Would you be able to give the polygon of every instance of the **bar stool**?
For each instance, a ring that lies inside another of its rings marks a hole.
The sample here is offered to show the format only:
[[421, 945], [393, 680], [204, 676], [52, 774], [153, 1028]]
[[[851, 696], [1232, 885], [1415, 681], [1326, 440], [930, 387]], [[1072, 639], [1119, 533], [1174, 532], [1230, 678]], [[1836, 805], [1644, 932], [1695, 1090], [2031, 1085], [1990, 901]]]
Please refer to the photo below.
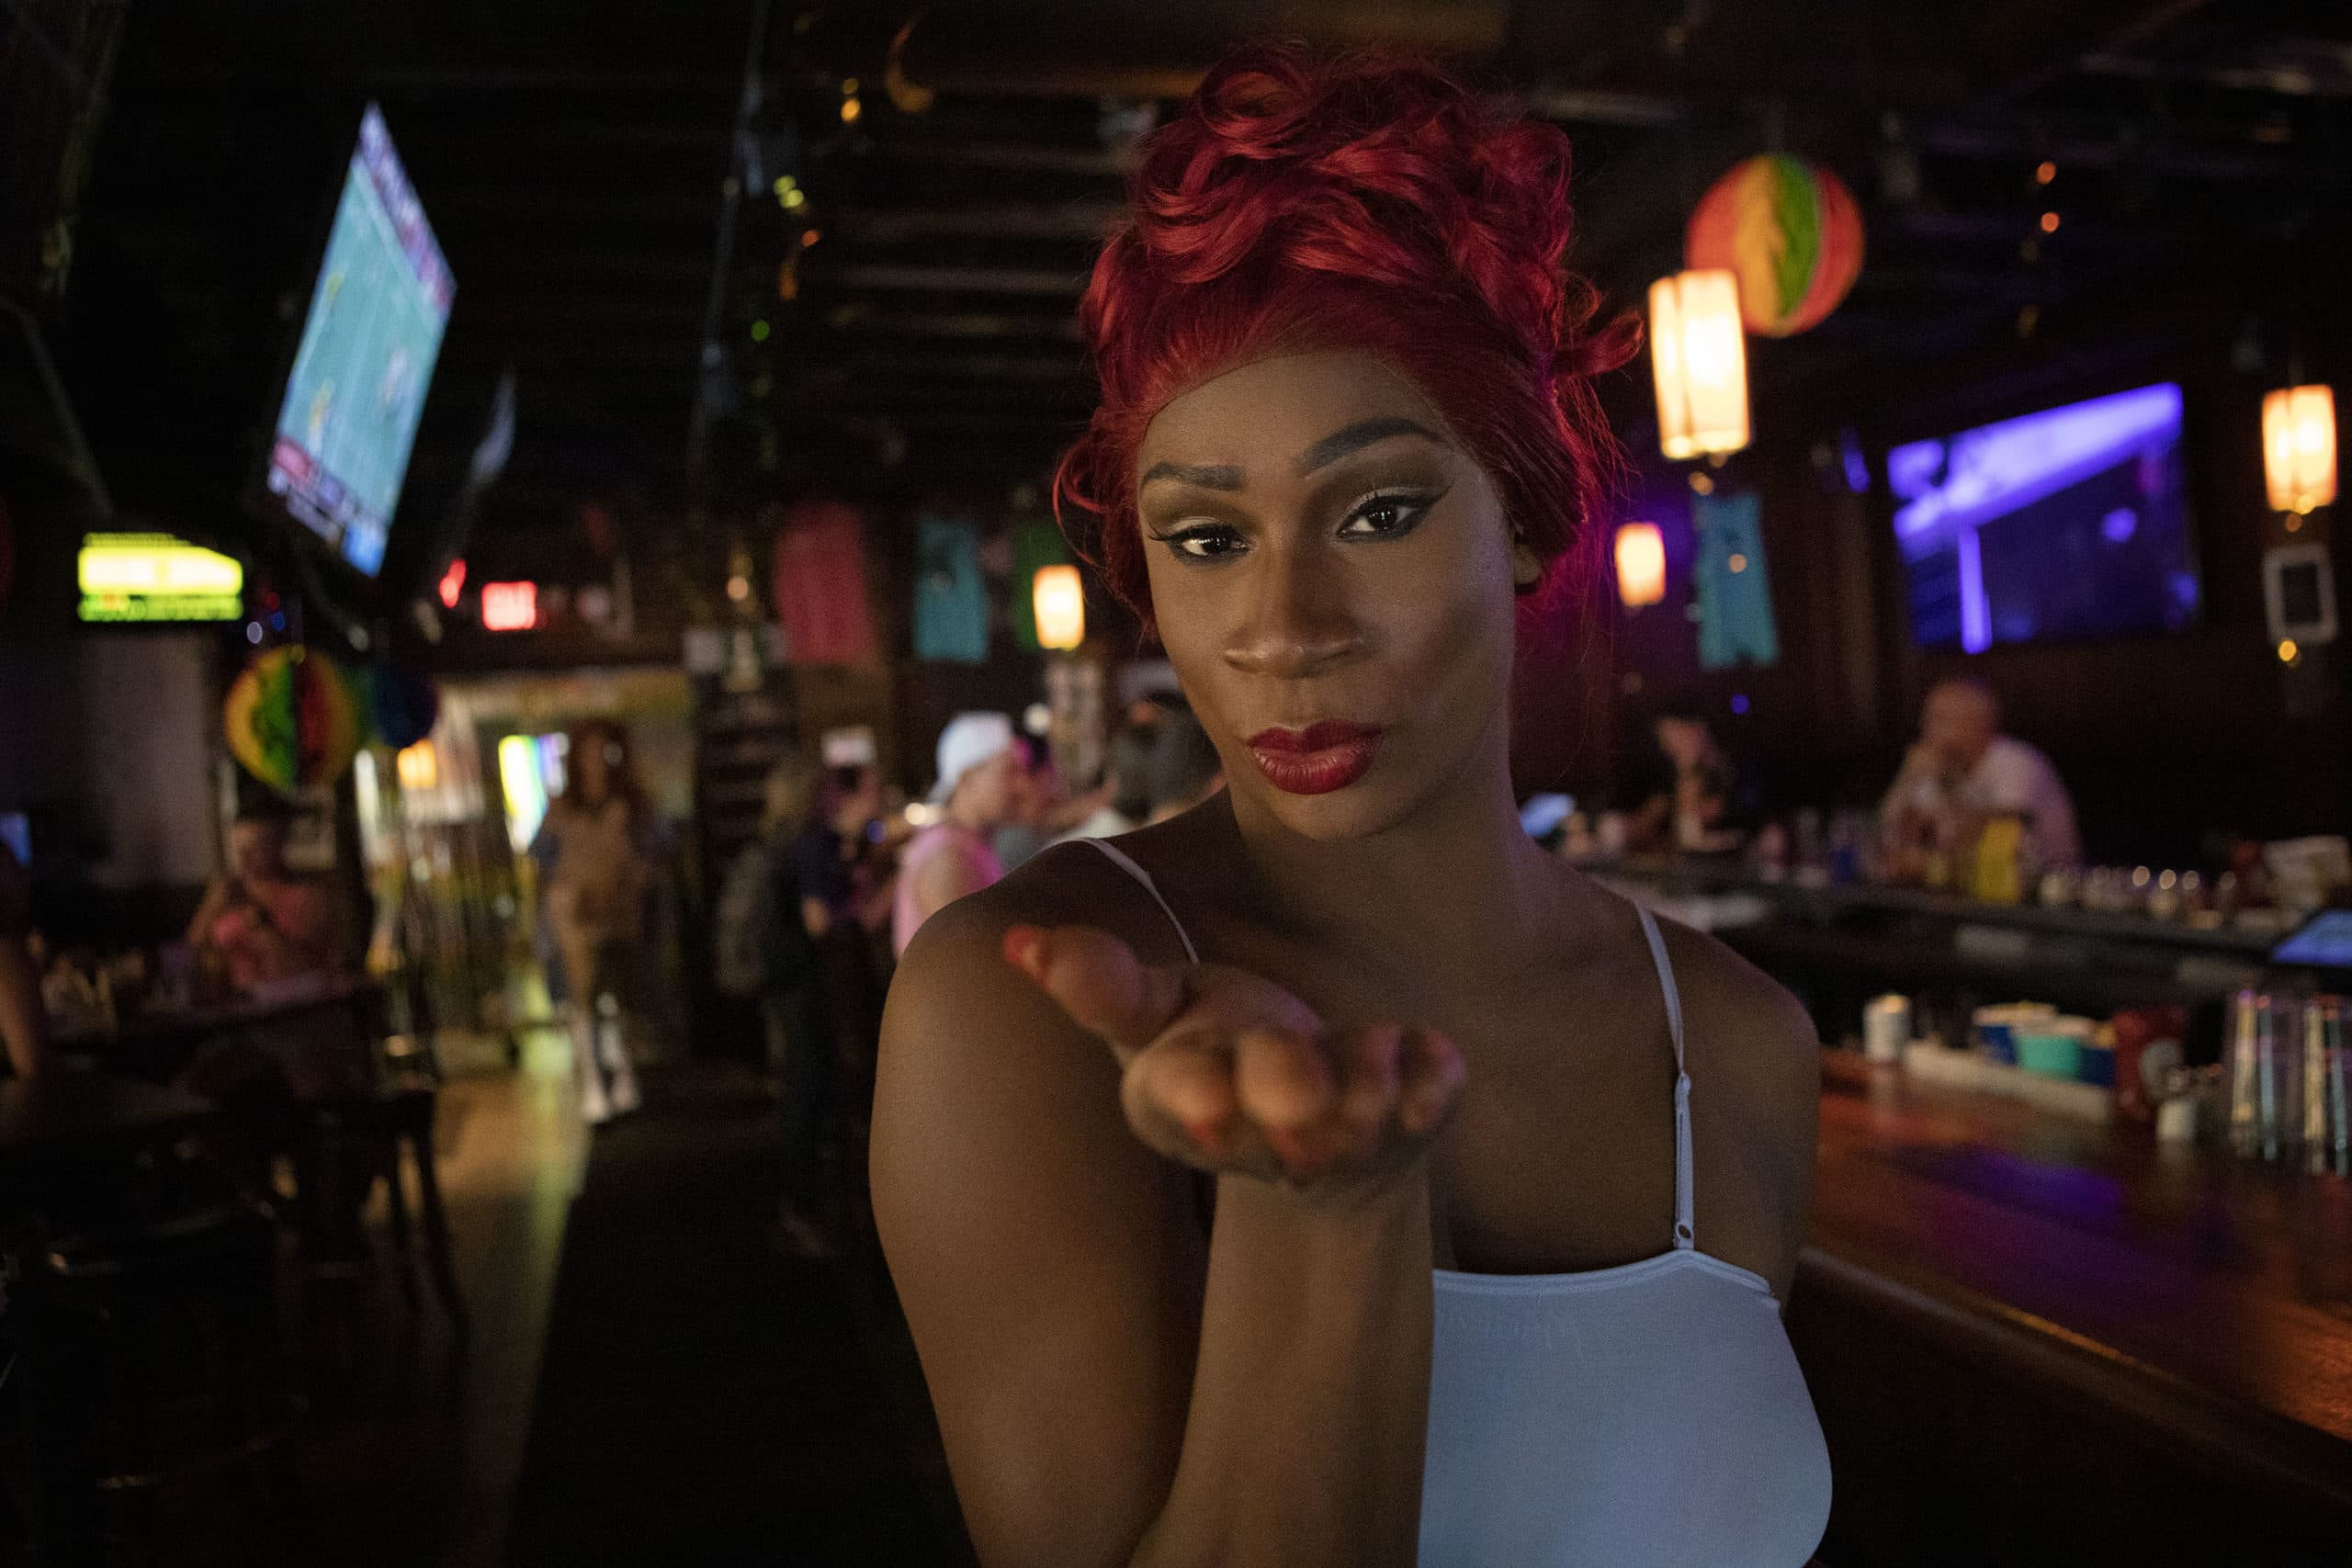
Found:
[[302, 1147], [298, 1165], [299, 1227], [313, 1274], [354, 1273], [367, 1269], [371, 1252], [357, 1221], [377, 1179], [385, 1181], [396, 1271], [410, 1312], [421, 1311], [416, 1250], [407, 1187], [413, 1178], [425, 1240], [424, 1260], [442, 1312], [461, 1337], [470, 1327], [456, 1276], [449, 1230], [435, 1169], [433, 1132], [437, 1107], [437, 1081], [423, 1072], [392, 1071], [368, 1089], [303, 1103]]
[[37, 1548], [44, 1562], [96, 1562], [110, 1542], [143, 1547], [160, 1539], [156, 1514], [165, 1484], [214, 1472], [242, 1471], [298, 1560], [308, 1560], [316, 1540], [306, 1497], [288, 1442], [305, 1411], [285, 1363], [277, 1301], [278, 1233], [274, 1215], [259, 1205], [230, 1201], [120, 1233], [65, 1238], [20, 1261], [21, 1360], [37, 1466]]

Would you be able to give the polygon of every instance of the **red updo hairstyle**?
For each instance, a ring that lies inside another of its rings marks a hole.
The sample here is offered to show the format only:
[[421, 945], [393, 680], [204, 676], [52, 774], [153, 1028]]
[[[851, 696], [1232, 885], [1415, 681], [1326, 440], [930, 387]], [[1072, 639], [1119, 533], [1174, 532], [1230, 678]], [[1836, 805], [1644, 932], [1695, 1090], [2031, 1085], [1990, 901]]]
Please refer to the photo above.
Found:
[[1149, 136], [1130, 183], [1131, 217], [1107, 241], [1080, 311], [1100, 380], [1101, 404], [1056, 475], [1056, 513], [1120, 599], [1151, 625], [1149, 592], [1135, 504], [1135, 458], [1145, 427], [1168, 400], [1227, 368], [1274, 353], [1336, 347], [1370, 352], [1396, 367], [1427, 396], [1495, 485], [1508, 518], [1555, 588], [1583, 583], [1598, 547], [1600, 502], [1618, 462], [1590, 378], [1624, 363], [1637, 348], [1638, 324], [1629, 317], [1596, 329], [1597, 292], [1562, 265], [1571, 230], [1568, 141], [1555, 127], [1498, 114], [1426, 62], [1374, 53], [1322, 62], [1292, 46], [1254, 46], [1229, 56], [1208, 74], [1175, 119]]

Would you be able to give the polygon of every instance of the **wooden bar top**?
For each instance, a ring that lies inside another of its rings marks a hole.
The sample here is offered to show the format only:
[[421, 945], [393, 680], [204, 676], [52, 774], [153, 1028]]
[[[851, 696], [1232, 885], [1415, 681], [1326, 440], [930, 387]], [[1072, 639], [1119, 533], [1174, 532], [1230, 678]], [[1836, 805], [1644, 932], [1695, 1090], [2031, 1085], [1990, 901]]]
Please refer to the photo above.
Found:
[[2158, 1144], [2143, 1127], [2073, 1122], [2017, 1101], [1916, 1082], [1842, 1051], [1826, 1051], [1813, 1213], [1800, 1288], [1860, 1293], [2011, 1358], [2025, 1358], [2085, 1395], [2132, 1406], [2205, 1442], [2272, 1450], [2277, 1463], [2309, 1480], [2335, 1475], [2352, 1499], [2352, 1180], [2241, 1162], [2202, 1149]]

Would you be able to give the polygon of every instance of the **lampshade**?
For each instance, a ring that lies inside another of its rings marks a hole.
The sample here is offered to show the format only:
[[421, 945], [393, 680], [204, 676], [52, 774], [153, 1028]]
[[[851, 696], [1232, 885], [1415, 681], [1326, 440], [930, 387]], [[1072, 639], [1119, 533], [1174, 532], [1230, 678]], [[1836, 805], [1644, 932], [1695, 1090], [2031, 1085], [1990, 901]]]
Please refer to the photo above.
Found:
[[1084, 597], [1078, 568], [1068, 563], [1039, 567], [1033, 579], [1033, 602], [1039, 643], [1047, 649], [1073, 649], [1083, 644], [1085, 634]]
[[428, 739], [418, 741], [396, 753], [396, 773], [401, 787], [412, 790], [424, 791], [434, 789], [438, 784], [438, 764], [437, 750], [433, 741]]
[[2266, 396], [2263, 412], [2265, 465], [2269, 503], [2275, 510], [2304, 513], [2332, 502], [2335, 496], [2337, 469], [2335, 423], [2331, 389], [2324, 385], [2307, 385], [2274, 390]]
[[1662, 450], [1672, 460], [1737, 451], [1750, 439], [1743, 332], [1736, 276], [1727, 269], [1686, 271], [1657, 281], [1649, 289], [1651, 344]]
[[1666, 583], [1666, 560], [1661, 532], [1654, 523], [1635, 522], [1621, 525], [1615, 533], [1614, 554], [1619, 596], [1627, 609], [1658, 604], [1664, 597]]

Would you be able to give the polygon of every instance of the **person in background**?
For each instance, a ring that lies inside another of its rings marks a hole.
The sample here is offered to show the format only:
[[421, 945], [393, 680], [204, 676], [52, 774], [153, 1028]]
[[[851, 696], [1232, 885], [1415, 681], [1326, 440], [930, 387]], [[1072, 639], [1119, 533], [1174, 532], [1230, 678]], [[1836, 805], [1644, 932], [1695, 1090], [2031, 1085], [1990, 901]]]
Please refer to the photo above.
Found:
[[1015, 739], [1016, 765], [1011, 773], [1006, 819], [991, 836], [991, 846], [1001, 866], [1007, 871], [1026, 861], [1052, 839], [1049, 822], [1057, 806], [1055, 780], [1028, 740]]
[[571, 999], [574, 1055], [583, 1116], [593, 1125], [636, 1109], [640, 1097], [625, 1035], [634, 950], [643, 934], [646, 898], [653, 875], [647, 846], [650, 814], [630, 763], [626, 730], [608, 720], [594, 720], [579, 728], [569, 739], [566, 788], [550, 806], [540, 828], [548, 872], [543, 903], [560, 951]]
[[1002, 713], [971, 712], [956, 716], [941, 734], [936, 751], [938, 780], [930, 797], [940, 817], [911, 840], [901, 855], [893, 918], [893, 951], [901, 953], [925, 920], [950, 903], [994, 884], [1004, 873], [988, 837], [1003, 822], [1012, 805], [1012, 774], [1020, 764], [1012, 720]]
[[1153, 739], [1149, 763], [1148, 805], [1144, 825], [1162, 823], [1208, 800], [1224, 787], [1223, 762], [1203, 727], [1187, 708], [1171, 711], [1160, 723]]
[[345, 963], [342, 902], [327, 879], [296, 875], [285, 862], [289, 811], [273, 798], [242, 808], [230, 832], [228, 869], [209, 886], [187, 930], [187, 940], [206, 964], [216, 966], [235, 991], [249, 998], [301, 980], [331, 981]]
[[1085, 795], [1066, 798], [1051, 758], [1037, 740], [1025, 739], [1016, 742], [1023, 763], [1016, 773], [1012, 817], [994, 836], [992, 843], [1003, 869], [1008, 873], [1047, 845], [1069, 837], [1080, 827], [1096, 818], [1114, 798], [1114, 784], [1109, 780]]
[[1754, 826], [1757, 814], [1756, 791], [1750, 778], [1713, 734], [1709, 716], [1695, 703], [1677, 703], [1658, 714], [1652, 728], [1661, 761], [1649, 794], [1634, 815], [1630, 840], [1638, 847], [1688, 851], [1719, 851], [1736, 848]]
[[1911, 748], [1882, 806], [1883, 835], [1898, 875], [1924, 845], [1947, 852], [1967, 843], [1988, 818], [2014, 815], [2023, 819], [2036, 859], [2044, 869], [2078, 866], [2081, 853], [2073, 803], [2050, 759], [2033, 746], [2001, 732], [1998, 701], [1989, 687], [1976, 679], [1956, 678], [1939, 682], [1926, 697], [1919, 739]]
[[31, 1079], [42, 1074], [51, 1060], [38, 969], [28, 950], [29, 893], [28, 880], [10, 846], [0, 841], [0, 1044], [5, 1046], [6, 1064], [17, 1078]]
[[1057, 839], [1056, 843], [1079, 839], [1106, 839], [1128, 832], [1141, 826], [1151, 809], [1154, 738], [1159, 729], [1157, 717], [1149, 730], [1131, 725], [1111, 739], [1108, 746], [1105, 776], [1093, 809]]
[[[743, 851], [744, 862], [730, 874], [721, 916], [752, 923], [759, 977], [758, 1000], [779, 1102], [779, 1184], [776, 1235], [786, 1250], [803, 1258], [827, 1257], [834, 1250], [818, 1217], [822, 1206], [819, 1145], [837, 1078], [833, 1013], [818, 942], [853, 912], [852, 885], [828, 777], [812, 759], [796, 752], [779, 762], [767, 778], [762, 840]], [[752, 909], [728, 916], [739, 878], [752, 876]]]

